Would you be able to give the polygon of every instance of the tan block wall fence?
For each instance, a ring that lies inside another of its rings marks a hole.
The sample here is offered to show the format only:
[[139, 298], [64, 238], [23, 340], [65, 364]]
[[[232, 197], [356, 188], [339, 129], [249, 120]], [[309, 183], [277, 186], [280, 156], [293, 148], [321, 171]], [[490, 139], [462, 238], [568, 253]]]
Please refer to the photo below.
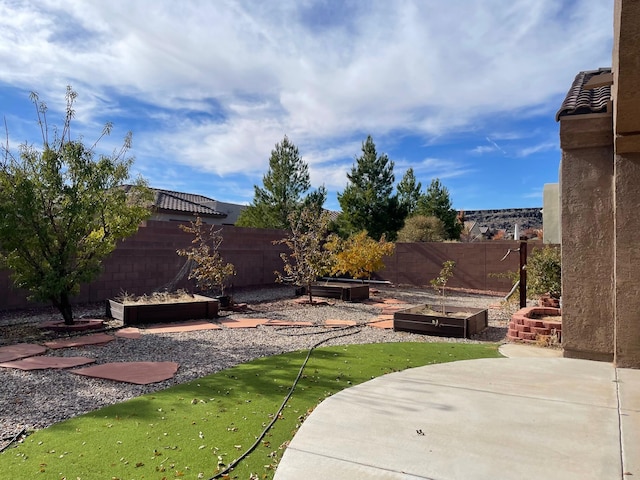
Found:
[[[390, 281], [395, 284], [405, 284], [430, 288], [429, 281], [438, 275], [444, 261], [453, 259], [456, 263], [454, 276], [449, 283], [450, 287], [506, 292], [511, 288], [510, 280], [494, 277], [489, 274], [518, 270], [519, 255], [513, 252], [504, 262], [500, 261], [509, 248], [518, 248], [520, 242], [510, 241], [476, 243], [431, 243], [421, 244], [397, 243], [395, 254], [385, 260], [386, 268], [377, 274], [374, 278]], [[74, 298], [74, 303], [100, 302], [118, 295], [123, 291], [133, 294], [149, 293], [173, 280], [185, 262], [185, 258], [177, 255], [175, 250], [189, 246], [192, 236], [181, 231], [176, 222], [148, 221], [141, 227], [136, 235], [121, 242], [116, 250], [103, 264], [103, 272], [97, 280], [82, 287], [80, 294]], [[283, 238], [285, 232], [278, 230], [258, 229], [224, 226], [223, 231], [224, 241], [220, 250], [225, 260], [234, 264], [238, 273], [233, 282], [235, 287], [243, 287], [273, 285], [275, 281], [274, 271], [282, 269], [281, 252], [286, 251], [286, 245], [273, 245], [272, 241]], [[26, 292], [13, 288], [8, 271], [0, 271], [0, 310], [18, 309], [35, 305], [26, 300]], [[177, 287], [184, 287], [188, 285], [184, 282]], [[529, 253], [535, 247], [530, 244]]]

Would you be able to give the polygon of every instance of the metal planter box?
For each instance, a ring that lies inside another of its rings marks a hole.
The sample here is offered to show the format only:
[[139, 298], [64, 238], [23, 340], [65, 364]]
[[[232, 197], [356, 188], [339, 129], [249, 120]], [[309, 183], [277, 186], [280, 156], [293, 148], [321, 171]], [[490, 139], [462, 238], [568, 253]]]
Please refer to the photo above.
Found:
[[357, 301], [364, 300], [369, 298], [369, 285], [360, 283], [324, 283], [311, 286], [311, 292], [313, 296], [325, 297], [330, 298], [335, 298], [346, 301]]
[[125, 304], [112, 300], [108, 300], [107, 305], [107, 315], [113, 318], [123, 321], [123, 325], [134, 325], [180, 321], [192, 319], [211, 318], [215, 318], [218, 316], [219, 304], [218, 300], [212, 298], [199, 295], [194, 295], [196, 301], [185, 302], [145, 304]]
[[[488, 324], [488, 310], [451, 306], [445, 306], [445, 315], [435, 313], [431, 314], [422, 313], [430, 306], [421, 305], [400, 311], [394, 313], [394, 330], [423, 334], [453, 337], [468, 338], [486, 328]], [[433, 306], [433, 310], [442, 310], [441, 306]]]

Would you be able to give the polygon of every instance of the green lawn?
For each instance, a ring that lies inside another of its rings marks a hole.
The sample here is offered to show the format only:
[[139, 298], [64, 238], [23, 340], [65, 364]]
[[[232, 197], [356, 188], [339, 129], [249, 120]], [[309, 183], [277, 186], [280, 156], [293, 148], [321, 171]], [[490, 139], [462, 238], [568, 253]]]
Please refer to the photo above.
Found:
[[[299, 352], [263, 358], [181, 385], [140, 397], [62, 422], [28, 436], [23, 443], [0, 454], [0, 477], [9, 479], [124, 480], [137, 479], [209, 479], [249, 448], [271, 420], [289, 391], [308, 352]], [[429, 364], [477, 358], [500, 357], [496, 344], [427, 343], [392, 343], [318, 348], [314, 350], [294, 393], [272, 428], [254, 451], [225, 478], [271, 478], [285, 448], [306, 416], [325, 398], [343, 389], [388, 373]]]

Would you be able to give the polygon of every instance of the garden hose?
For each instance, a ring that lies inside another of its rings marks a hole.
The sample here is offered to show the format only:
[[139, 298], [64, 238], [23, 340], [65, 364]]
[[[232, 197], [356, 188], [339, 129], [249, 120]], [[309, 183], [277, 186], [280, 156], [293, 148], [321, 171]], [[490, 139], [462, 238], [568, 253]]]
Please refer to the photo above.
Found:
[[18, 440], [22, 435], [26, 434], [26, 429], [23, 428], [23, 429], [13, 436], [9, 436], [2, 439], [3, 440], [10, 440], [7, 445], [6, 445], [1, 448], [0, 449], [0, 453], [1, 453]]
[[[280, 415], [294, 392], [313, 351], [318, 347], [331, 340], [348, 336], [353, 335], [361, 331], [360, 329], [337, 335], [321, 340], [312, 346], [308, 351], [305, 359], [300, 368], [296, 378], [278, 410], [271, 421], [257, 438], [255, 442], [239, 457], [232, 462], [222, 471], [213, 476], [208, 480], [214, 480], [222, 477], [226, 475], [230, 472], [259, 445]], [[341, 328], [341, 331], [351, 330], [360, 325], [354, 325]]]

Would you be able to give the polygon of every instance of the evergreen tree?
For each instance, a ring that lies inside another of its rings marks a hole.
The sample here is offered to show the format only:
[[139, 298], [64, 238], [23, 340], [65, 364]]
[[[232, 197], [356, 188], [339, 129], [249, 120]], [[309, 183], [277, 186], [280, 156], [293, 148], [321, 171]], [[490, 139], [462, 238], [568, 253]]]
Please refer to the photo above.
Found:
[[431, 183], [424, 195], [420, 197], [416, 210], [416, 214], [427, 216], [434, 216], [441, 220], [444, 224], [446, 239], [451, 240], [459, 240], [463, 225], [458, 219], [458, 213], [452, 206], [448, 190], [444, 185], [442, 185], [439, 179], [434, 179]]
[[408, 216], [412, 216], [417, 208], [418, 202], [422, 194], [421, 190], [422, 188], [422, 184], [416, 180], [414, 173], [413, 168], [408, 168], [400, 182], [398, 183], [397, 190], [400, 203], [406, 210]]
[[303, 196], [311, 187], [308, 165], [301, 158], [297, 147], [286, 137], [272, 150], [269, 162], [269, 170], [263, 177], [263, 187], [254, 186], [254, 198], [252, 204], [243, 210], [237, 222], [238, 226], [265, 228], [287, 229], [289, 225], [289, 215], [299, 210], [304, 205], [321, 209], [326, 199], [326, 189], [322, 187], [315, 191]]
[[427, 217], [422, 215], [415, 215], [406, 219], [403, 227], [398, 233], [397, 241], [402, 242], [440, 242], [444, 240], [446, 236], [443, 222], [438, 218], [434, 216]]
[[397, 194], [392, 194], [395, 178], [393, 172], [394, 163], [384, 154], [378, 156], [372, 137], [368, 136], [367, 140], [362, 145], [362, 154], [357, 160], [347, 177], [350, 182], [342, 193], [337, 195], [342, 211], [338, 221], [338, 227], [341, 234], [346, 237], [351, 234], [366, 230], [371, 238], [378, 240], [384, 235], [390, 240], [395, 240], [398, 230], [402, 227], [406, 214], [406, 209], [401, 205]]

